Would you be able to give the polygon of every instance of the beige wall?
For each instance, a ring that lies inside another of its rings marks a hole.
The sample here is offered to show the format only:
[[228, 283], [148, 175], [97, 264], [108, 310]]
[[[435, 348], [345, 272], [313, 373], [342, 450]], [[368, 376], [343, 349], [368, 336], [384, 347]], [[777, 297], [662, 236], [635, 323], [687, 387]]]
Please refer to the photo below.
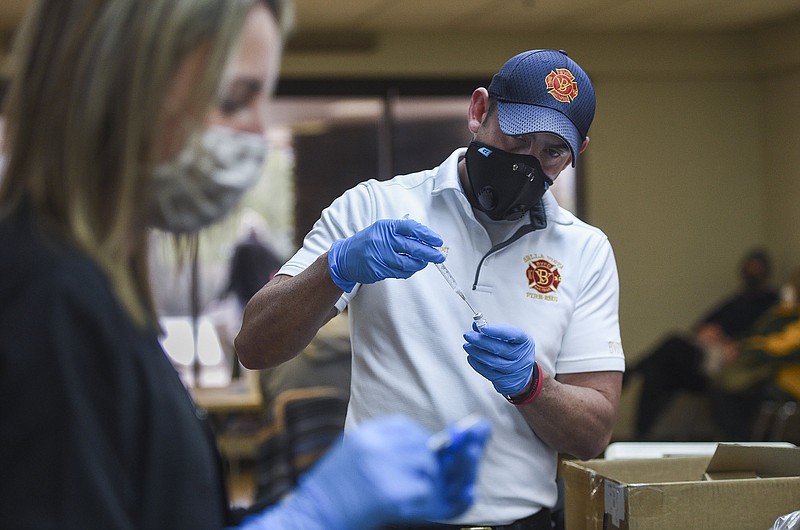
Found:
[[800, 210], [798, 206], [800, 199], [800, 21], [760, 34], [757, 42], [763, 56], [770, 58], [765, 68], [755, 76], [753, 83], [756, 88], [764, 117], [765, 131], [763, 138], [764, 161], [761, 175], [767, 200], [764, 215], [766, 238], [779, 260], [780, 272], [785, 276], [791, 268], [800, 265]]
[[[564, 48], [592, 75], [598, 98], [598, 110], [584, 164], [586, 176], [586, 219], [608, 233], [616, 252], [621, 278], [621, 316], [623, 339], [628, 357], [631, 361], [669, 329], [684, 329], [735, 283], [735, 262], [750, 245], [765, 244], [776, 257], [776, 280], [781, 282], [791, 268], [800, 264], [800, 211], [796, 206], [800, 192], [800, 18], [756, 31], [702, 34], [648, 33], [577, 34], [566, 31], [496, 34], [480, 33], [480, 21], [460, 33], [393, 33], [380, 36], [374, 49], [348, 53], [326, 53], [325, 49], [285, 55], [283, 70], [284, 77], [483, 77], [488, 80], [504, 60], [517, 52], [536, 47]], [[8, 33], [0, 33], [0, 76], [8, 70]], [[20, 15], [24, 2], [16, 0], [0, 12]]]
[[[590, 134], [591, 144], [583, 160], [586, 176], [586, 220], [605, 230], [615, 247], [621, 278], [621, 323], [627, 358], [633, 361], [665, 331], [686, 328], [735, 283], [735, 263], [748, 246], [765, 244], [776, 257], [776, 280], [781, 282], [791, 268], [800, 264], [800, 211], [794, 206], [800, 197], [800, 24], [800, 18], [757, 31], [702, 34], [650, 33], [579, 34], [566, 32], [490, 34], [480, 32], [479, 24], [460, 33], [393, 33], [380, 36], [374, 49], [348, 53], [327, 53], [323, 48], [309, 53], [287, 53], [282, 70], [285, 78], [320, 77], [473, 77], [489, 79], [507, 57], [533, 47], [565, 48], [593, 77], [598, 99], [597, 115]], [[6, 39], [0, 38], [0, 48], [6, 48]], [[9, 66], [4, 56], [0, 69]]]
[[800, 192], [800, 19], [757, 32], [708, 34], [628, 34], [600, 35], [540, 34], [536, 35], [428, 34], [393, 34], [382, 37], [374, 51], [349, 54], [289, 54], [284, 61], [284, 76], [381, 77], [401, 76], [490, 77], [504, 60], [517, 52], [536, 47], [563, 48], [576, 58], [593, 78], [598, 98], [598, 109], [585, 159], [587, 220], [605, 230], [615, 247], [621, 278], [621, 319], [623, 339], [629, 360], [633, 360], [669, 329], [685, 329], [716, 300], [736, 284], [735, 262], [751, 245], [764, 244], [775, 254], [779, 281], [794, 264], [800, 265], [800, 239], [796, 235], [800, 213], [794, 206]]
[[[800, 191], [800, 18], [758, 31], [709, 34], [572, 34], [562, 31], [504, 35], [480, 33], [480, 22], [458, 34], [428, 33], [398, 33], [381, 36], [374, 49], [355, 53], [289, 53], [284, 60], [283, 77], [475, 77], [488, 79], [510, 55], [535, 47], [564, 48], [584, 66], [594, 80], [598, 99], [597, 117], [590, 133], [591, 144], [582, 161], [586, 175], [586, 220], [605, 230], [614, 246], [621, 278], [621, 320], [623, 340], [629, 361], [635, 360], [666, 331], [686, 328], [735, 284], [735, 263], [748, 246], [765, 244], [776, 256], [776, 280], [781, 282], [791, 268], [800, 264], [800, 209], [796, 208]], [[623, 438], [630, 429], [633, 393], [625, 392], [617, 431]], [[0, 75], [8, 73], [8, 35], [0, 33]]]

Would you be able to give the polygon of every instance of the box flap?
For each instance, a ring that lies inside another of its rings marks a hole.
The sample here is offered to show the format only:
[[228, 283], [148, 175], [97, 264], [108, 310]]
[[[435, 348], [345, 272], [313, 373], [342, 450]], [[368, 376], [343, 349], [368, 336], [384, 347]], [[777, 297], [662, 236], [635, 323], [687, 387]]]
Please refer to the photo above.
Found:
[[[800, 508], [800, 476], [733, 480], [703, 481], [703, 472], [710, 467], [712, 455], [701, 457], [675, 457], [655, 459], [562, 461], [566, 530], [652, 530], [696, 528], [764, 529], [771, 527], [778, 517]], [[718, 469], [746, 467], [755, 455], [748, 453], [739, 459], [738, 446], [722, 449], [715, 465]], [[767, 460], [779, 461], [782, 471], [788, 473], [798, 458], [797, 448], [790, 448], [792, 452], [768, 453]], [[766, 476], [771, 471], [762, 465], [749, 464]], [[722, 458], [734, 456], [731, 464]]]
[[701, 480], [710, 460], [711, 455], [696, 457], [675, 457], [651, 459], [611, 460], [598, 459], [585, 461], [564, 462], [580, 469], [593, 472], [623, 484], [654, 483], [693, 481]]
[[746, 475], [765, 478], [772, 477], [787, 477], [800, 476], [800, 447], [774, 447], [752, 446], [733, 444], [719, 444], [707, 467], [706, 472], [708, 476], [716, 479], [731, 478], [740, 478]]

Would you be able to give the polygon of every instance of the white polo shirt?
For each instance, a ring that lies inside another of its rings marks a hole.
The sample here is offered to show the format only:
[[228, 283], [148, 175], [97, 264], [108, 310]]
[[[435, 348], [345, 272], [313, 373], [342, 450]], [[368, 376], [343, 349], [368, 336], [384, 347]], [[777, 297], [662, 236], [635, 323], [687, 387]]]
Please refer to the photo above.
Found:
[[[605, 235], [559, 207], [550, 191], [544, 197], [547, 227], [528, 233], [504, 248], [488, 254], [492, 246], [486, 230], [476, 219], [458, 181], [457, 163], [467, 150], [457, 150], [437, 168], [382, 181], [370, 180], [351, 188], [327, 208], [304, 241], [302, 248], [282, 267], [278, 274], [297, 275], [328, 249], [334, 240], [348, 237], [382, 218], [400, 218], [405, 214], [436, 231], [443, 238], [447, 266], [471, 303], [491, 323], [507, 323], [522, 328], [535, 340], [535, 359], [548, 374], [625, 370], [618, 320], [618, 277], [612, 249]], [[472, 313], [432, 265], [405, 280], [391, 279], [357, 287], [337, 302], [339, 311], [348, 305], [353, 353], [352, 388], [347, 420], [348, 429], [366, 419], [393, 413], [407, 413], [433, 432], [473, 412], [489, 418], [494, 430], [480, 467], [475, 505], [452, 523], [506, 524], [555, 504], [557, 498], [556, 475], [557, 453], [538, 438], [517, 410], [466, 362], [463, 334], [472, 327]]]

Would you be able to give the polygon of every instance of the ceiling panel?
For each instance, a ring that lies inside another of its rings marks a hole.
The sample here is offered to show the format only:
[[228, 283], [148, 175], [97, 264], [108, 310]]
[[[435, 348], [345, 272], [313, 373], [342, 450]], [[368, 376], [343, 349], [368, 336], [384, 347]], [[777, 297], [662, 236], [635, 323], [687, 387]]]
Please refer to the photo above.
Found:
[[[778, 22], [790, 17], [800, 17], [800, 0], [399, 0], [295, 0], [296, 32], [361, 31], [378, 33], [384, 31], [453, 31], [476, 32], [564, 28], [565, 31], [628, 31], [737, 30]], [[0, 30], [12, 28], [18, 23], [31, 0], [0, 0]]]
[[389, 31], [457, 31], [474, 32], [528, 30], [601, 31], [636, 31], [735, 30], [778, 22], [786, 18], [800, 15], [800, 1], [796, 0], [401, 0], [375, 0], [345, 3], [322, 0], [297, 0], [297, 31], [357, 30], [374, 32]]
[[715, 31], [747, 29], [778, 22], [788, 17], [800, 15], [800, 2], [796, 0], [685, 0], [678, 2], [671, 0], [648, 0], [647, 2], [631, 1], [617, 3], [597, 12], [595, 20], [588, 23], [586, 29], [600, 29], [608, 31], [632, 30], [637, 31]]
[[[469, 0], [460, 2], [424, 0], [388, 1], [382, 10], [374, 12], [372, 18], [365, 22], [369, 30], [380, 31], [426, 30], [430, 31], [460, 29], [466, 31], [482, 29], [481, 19], [482, 13], [493, 10], [500, 0]], [[506, 4], [514, 4], [506, 0]]]
[[11, 28], [17, 25], [23, 16], [26, 9], [30, 3], [30, 0], [0, 0], [0, 30]]
[[469, 19], [461, 20], [461, 27], [478, 30], [511, 31], [543, 31], [552, 33], [599, 29], [605, 26], [630, 24], [634, 17], [626, 16], [624, 21], [619, 20], [619, 16], [613, 17], [608, 14], [611, 10], [625, 13], [626, 6], [630, 3], [636, 3], [632, 0], [517, 0], [511, 1], [493, 0], [488, 8], [471, 14]]
[[725, 29], [733, 29], [753, 27], [773, 23], [800, 16], [800, 0], [766, 0], [762, 2], [754, 2], [750, 0], [739, 0], [737, 1], [718, 2], [712, 9], [708, 9], [688, 21], [686, 25], [691, 28], [704, 28], [711, 27]]
[[348, 2], [325, 0], [300, 0], [294, 2], [295, 12], [295, 24], [297, 30], [308, 31], [329, 31], [335, 29], [363, 29], [360, 21], [370, 19], [372, 13], [379, 12], [386, 3], [386, 0], [361, 0]]

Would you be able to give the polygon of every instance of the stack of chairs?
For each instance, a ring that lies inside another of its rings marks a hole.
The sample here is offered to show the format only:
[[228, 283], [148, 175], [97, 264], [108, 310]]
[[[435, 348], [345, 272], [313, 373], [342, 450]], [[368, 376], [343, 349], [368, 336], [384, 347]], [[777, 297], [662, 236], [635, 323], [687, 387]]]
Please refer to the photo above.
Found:
[[763, 402], [753, 429], [752, 441], [789, 442], [800, 446], [800, 406], [797, 401], [767, 401]]
[[340, 437], [343, 431], [348, 399], [347, 393], [339, 388], [323, 386], [285, 390], [276, 398], [273, 410], [273, 422], [260, 431], [255, 467], [255, 504], [261, 507], [275, 504], [297, 485], [300, 478]]

